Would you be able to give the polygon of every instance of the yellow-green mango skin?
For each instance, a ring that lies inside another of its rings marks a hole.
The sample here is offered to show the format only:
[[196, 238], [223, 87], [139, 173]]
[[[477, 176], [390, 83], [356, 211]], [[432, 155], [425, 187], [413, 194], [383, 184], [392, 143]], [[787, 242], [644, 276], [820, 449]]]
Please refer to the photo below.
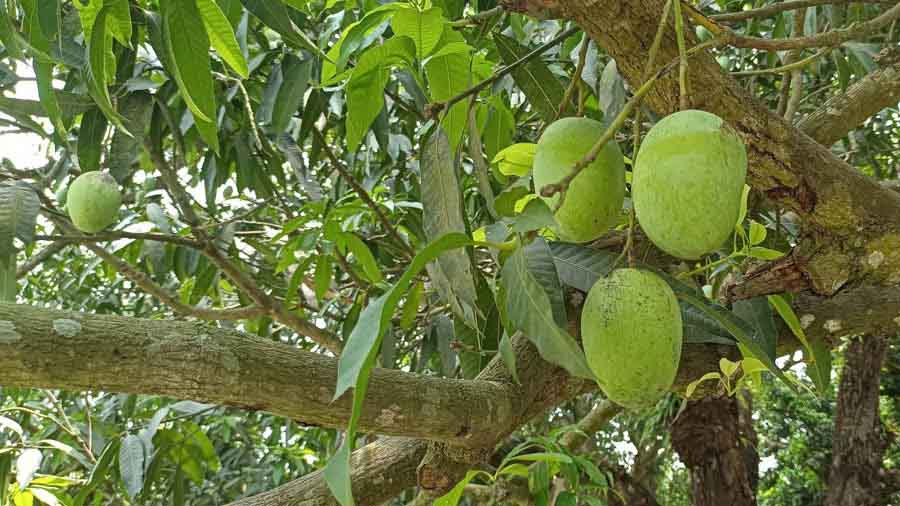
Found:
[[[571, 242], [587, 242], [598, 238], [614, 225], [622, 209], [625, 192], [625, 169], [623, 156], [615, 141], [609, 141], [595, 161], [583, 169], [579, 175], [570, 182], [563, 205], [554, 214], [559, 227], [558, 233], [563, 240]], [[603, 134], [605, 129], [601, 123], [588, 118], [572, 118], [559, 119], [547, 127], [538, 142], [533, 165], [533, 177], [535, 189], [539, 196], [544, 185], [557, 183], [570, 173], [574, 165], [584, 156]], [[544, 199], [552, 209], [561, 196], [557, 195]]]
[[687, 110], [667, 116], [651, 129], [643, 141], [635, 162], [632, 184], [632, 195], [636, 216], [641, 227], [652, 242], [668, 254], [685, 259], [696, 259], [719, 248], [733, 231], [740, 211], [741, 200], [747, 169], [747, 157], [745, 145], [735, 132], [715, 114], [697, 110]]
[[628, 268], [622, 268], [599, 280], [591, 289], [585, 301], [581, 318], [582, 338], [588, 364], [596, 376], [599, 386], [610, 400], [629, 409], [641, 409], [653, 406], [672, 387], [680, 361], [683, 337], [682, 318], [675, 294], [665, 281], [650, 271]]
[[91, 171], [83, 174], [76, 178], [68, 188], [67, 197], [67, 207], [70, 218], [77, 229], [86, 233], [96, 233], [116, 222], [122, 199], [116, 180], [108, 174], [97, 171]]

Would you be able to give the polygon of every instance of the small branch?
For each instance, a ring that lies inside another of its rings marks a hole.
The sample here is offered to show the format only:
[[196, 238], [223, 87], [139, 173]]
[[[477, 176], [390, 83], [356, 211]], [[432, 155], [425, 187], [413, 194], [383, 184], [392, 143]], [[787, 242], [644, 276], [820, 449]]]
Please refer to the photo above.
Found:
[[769, 39], [758, 37], [741, 36], [730, 30], [725, 30], [722, 34], [725, 38], [725, 44], [738, 48], [751, 48], [768, 51], [777, 51], [823, 47], [836, 47], [845, 42], [863, 38], [890, 25], [900, 17], [900, 4], [898, 4], [877, 17], [865, 22], [852, 25], [845, 29], [831, 31], [807, 37], [799, 37], [783, 39]]
[[893, 4], [895, 2], [888, 0], [795, 0], [791, 1], [785, 1], [760, 8], [731, 13], [716, 14], [708, 17], [714, 21], [722, 23], [731, 23], [753, 19], [770, 17], [782, 12], [792, 10], [796, 10], [823, 5], [835, 5], [849, 3]]
[[71, 243], [71, 241], [63, 240], [59, 240], [52, 243], [37, 253], [28, 258], [25, 263], [18, 267], [16, 274], [16, 278], [19, 279], [23, 277], [39, 265], [43, 264], [48, 259], [62, 250]]
[[752, 70], [731, 72], [730, 75], [737, 77], [753, 76], [771, 74], [784, 73], [802, 69], [824, 56], [828, 55], [834, 48], [825, 48], [815, 54], [803, 59], [777, 67], [762, 69], [756, 69]]
[[577, 427], [578, 431], [569, 432], [564, 435], [561, 442], [565, 447], [572, 451], [576, 451], [595, 433], [608, 423], [624, 409], [622, 407], [608, 400], [602, 400], [596, 404], [588, 414], [583, 419], [578, 422]]
[[680, 0], [675, 0], [674, 5], [675, 30], [679, 56], [679, 105], [681, 110], [685, 110], [689, 109], [688, 79], [687, 75], [688, 67], [688, 60], [686, 54], [686, 47], [684, 33], [684, 21], [682, 13]]
[[574, 92], [581, 80], [581, 76], [585, 66], [590, 41], [589, 37], [585, 34], [582, 39], [576, 66], [572, 79], [564, 94], [564, 96], [559, 106], [556, 117], [558, 118], [562, 117], [571, 101]]
[[477, 26], [490, 19], [495, 15], [503, 13], [505, 9], [503, 5], [498, 5], [494, 7], [480, 12], [456, 21], [450, 22], [449, 25], [453, 27], [458, 27]]
[[392, 224], [379, 206], [372, 198], [366, 190], [360, 185], [336, 156], [333, 151], [327, 143], [322, 132], [314, 128], [313, 132], [317, 137], [333, 167], [357, 194], [360, 198], [374, 213], [383, 226], [386, 232], [390, 234], [401, 246], [406, 253], [411, 257], [415, 256], [415, 252], [411, 246], [407, 243]]
[[579, 31], [579, 27], [573, 27], [566, 30], [548, 42], [526, 54], [516, 61], [494, 72], [491, 76], [468, 89], [458, 94], [443, 102], [434, 102], [426, 106], [426, 116], [431, 117], [436, 117], [441, 111], [449, 109], [454, 105], [470, 96], [478, 93], [485, 88], [535, 57], [540, 55]]
[[[803, 95], [803, 82], [802, 67], [797, 67], [791, 70], [790, 88], [790, 92], [785, 109], [784, 116], [787, 121], [791, 124], [796, 113]], [[797, 11], [794, 16], [794, 34], [800, 34], [804, 33], [807, 10], [805, 8]], [[793, 53], [793, 60], [797, 60], [800, 57], [801, 51], [796, 49]]]
[[168, 234], [146, 233], [140, 233], [121, 231], [113, 231], [109, 232], [103, 232], [87, 235], [36, 235], [34, 240], [43, 241], [54, 241], [77, 242], [81, 243], [88, 242], [102, 242], [123, 239], [148, 240], [171, 243], [198, 249], [201, 247], [200, 243], [190, 238]]

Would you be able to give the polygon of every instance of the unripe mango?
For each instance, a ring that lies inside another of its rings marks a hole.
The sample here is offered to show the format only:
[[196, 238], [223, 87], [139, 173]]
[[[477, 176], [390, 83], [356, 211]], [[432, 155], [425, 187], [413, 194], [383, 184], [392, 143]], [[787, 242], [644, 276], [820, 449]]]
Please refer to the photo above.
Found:
[[116, 221], [119, 209], [122, 203], [122, 198], [116, 180], [109, 174], [97, 171], [85, 172], [74, 180], [68, 188], [67, 197], [67, 207], [70, 218], [77, 229], [86, 233], [93, 233], [101, 231]]
[[687, 110], [667, 116], [651, 129], [643, 141], [635, 162], [632, 185], [632, 196], [636, 215], [641, 227], [653, 243], [668, 254], [685, 259], [696, 259], [719, 248], [732, 232], [738, 218], [747, 166], [747, 156], [744, 144], [738, 135], [718, 116], [700, 110]]
[[[557, 231], [562, 239], [572, 242], [587, 242], [598, 238], [614, 225], [622, 209], [625, 191], [625, 178], [624, 157], [615, 141], [609, 141], [595, 161], [583, 169], [569, 184], [563, 204], [554, 214], [559, 227]], [[591, 148], [605, 131], [600, 122], [587, 118], [570, 117], [558, 120], [547, 127], [539, 140], [535, 153], [533, 176], [535, 190], [539, 194], [545, 185], [557, 183], [569, 174], [575, 165]], [[551, 197], [542, 197], [552, 209], [561, 196], [557, 194]]]
[[628, 409], [640, 409], [652, 406], [672, 387], [681, 357], [683, 334], [681, 313], [675, 294], [665, 281], [650, 271], [628, 268], [616, 270], [593, 285], [586, 298], [581, 318], [582, 337], [587, 360], [601, 389], [610, 400]]

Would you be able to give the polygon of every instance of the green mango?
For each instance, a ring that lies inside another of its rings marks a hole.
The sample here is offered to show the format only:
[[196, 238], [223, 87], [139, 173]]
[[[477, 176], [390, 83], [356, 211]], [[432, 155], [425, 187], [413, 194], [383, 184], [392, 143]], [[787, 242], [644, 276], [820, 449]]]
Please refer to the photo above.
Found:
[[67, 194], [67, 208], [70, 218], [77, 229], [86, 233], [92, 233], [99, 232], [117, 221], [119, 209], [122, 203], [122, 197], [116, 180], [109, 174], [97, 171], [91, 171], [78, 176], [69, 186]]

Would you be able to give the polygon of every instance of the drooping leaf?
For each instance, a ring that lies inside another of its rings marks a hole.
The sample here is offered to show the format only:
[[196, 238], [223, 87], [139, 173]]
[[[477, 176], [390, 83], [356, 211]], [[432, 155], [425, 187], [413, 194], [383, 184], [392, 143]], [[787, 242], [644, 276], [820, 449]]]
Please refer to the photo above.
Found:
[[551, 242], [549, 246], [562, 284], [575, 288], [583, 292], [587, 293], [599, 279], [606, 276], [613, 270], [618, 254], [604, 250], [596, 250], [582, 245], [560, 242]]
[[499, 349], [501, 356], [501, 358], [510, 374], [516, 384], [520, 383], [517, 372], [517, 359], [509, 336], [504, 333], [499, 344]]
[[0, 263], [6, 263], [9, 258], [14, 258], [15, 252], [13, 240], [17, 237], [26, 244], [33, 242], [35, 225], [40, 208], [40, 201], [34, 189], [23, 182], [2, 182], [0, 186]]
[[215, 151], [219, 150], [218, 132], [216, 126], [216, 102], [209, 58], [210, 40], [204, 27], [200, 12], [195, 2], [172, 0], [162, 0], [160, 6], [162, 17], [162, 35], [171, 68], [167, 69], [177, 84], [182, 97], [192, 113], [199, 132], [204, 141]]
[[597, 84], [597, 93], [600, 109], [603, 113], [603, 117], [606, 122], [611, 122], [622, 110], [625, 104], [627, 95], [624, 84], [624, 80], [618, 71], [615, 60], [610, 59], [605, 67]]
[[288, 44], [311, 52], [326, 60], [330, 59], [306, 34], [295, 25], [282, 0], [241, 0], [246, 9], [267, 26], [279, 33]]
[[39, 468], [43, 460], [43, 455], [39, 449], [29, 448], [22, 451], [19, 455], [16, 461], [16, 481], [20, 490], [25, 490], [31, 482]]
[[230, 22], [215, 0], [195, 0], [213, 48], [228, 65], [244, 79], [249, 78], [249, 71], [247, 62], [236, 39]]
[[542, 358], [565, 369], [575, 376], [590, 379], [594, 378], [588, 366], [583, 352], [574, 339], [566, 331], [559, 327], [554, 319], [553, 311], [547, 294], [529, 270], [527, 259], [524, 251], [521, 247], [507, 259], [501, 271], [501, 283], [505, 293], [507, 317], [514, 328], [521, 331], [535, 344]]
[[271, 125], [274, 132], [282, 132], [287, 129], [291, 118], [300, 108], [309, 83], [313, 62], [310, 58], [303, 60], [293, 55], [287, 54], [282, 62], [281, 71], [283, 78], [273, 105]]
[[128, 495], [132, 498], [138, 494], [143, 487], [144, 477], [144, 446], [139, 437], [133, 434], [125, 437], [122, 441], [119, 451], [119, 471], [125, 484]]
[[542, 238], [538, 238], [523, 248], [529, 271], [534, 278], [544, 290], [549, 299], [554, 319], [558, 326], [564, 328], [568, 322], [564, 293], [559, 278], [552, 253], [546, 241]]
[[107, 19], [111, 8], [105, 5], [98, 11], [94, 21], [88, 45], [88, 55], [87, 80], [90, 93], [97, 105], [109, 121], [126, 132], [121, 117], [112, 104], [108, 89], [109, 84], [115, 75], [115, 57], [111, 62], [107, 56], [112, 54], [112, 36], [109, 32]]
[[2, 42], [4, 48], [11, 57], [15, 59], [22, 59], [24, 56], [17, 40], [15, 27], [13, 23], [14, 17], [7, 8], [7, 2], [0, 0], [0, 42]]
[[683, 335], [685, 343], [708, 343], [734, 345], [735, 341], [727, 329], [705, 313], [684, 301], [678, 301], [681, 311], [683, 326]]
[[732, 306], [732, 310], [734, 314], [748, 324], [754, 331], [754, 336], [755, 340], [763, 344], [765, 352], [774, 358], [777, 338], [777, 330], [775, 326], [772, 309], [765, 297], [756, 297], [751, 299], [743, 300], [735, 302]]
[[527, 203], [520, 213], [513, 218], [512, 222], [511, 231], [515, 233], [523, 233], [538, 230], [545, 228], [552, 228], [556, 226], [556, 221], [554, 216], [548, 205], [541, 199], [534, 198]]
[[[516, 127], [515, 117], [502, 100], [496, 99], [492, 99], [490, 105], [485, 124], [482, 130], [485, 156], [490, 160], [494, 160], [499, 152], [512, 144]], [[529, 170], [532, 165], [528, 164]]]
[[[438, 129], [425, 143], [422, 150], [421, 177], [423, 211], [423, 223], [426, 239], [432, 241], [448, 233], [465, 233], [466, 229], [462, 197], [455, 160], [447, 136], [442, 129]], [[437, 264], [429, 267], [429, 272], [433, 274], [432, 281], [436, 286], [443, 300], [450, 304], [452, 310], [473, 328], [477, 325], [475, 321], [476, 295], [471, 260], [464, 250], [454, 250], [442, 254], [439, 258]], [[440, 274], [433, 273], [437, 269], [441, 270]]]
[[790, 304], [781, 295], [769, 295], [767, 300], [784, 321], [804, 348], [808, 365], [807, 372], [820, 395], [825, 393], [830, 383], [832, 362], [830, 348], [820, 339], [810, 342], [806, 335], [799, 319]]
[[132, 135], [128, 135], [117, 129], [113, 135], [107, 159], [107, 167], [113, 177], [121, 183], [130, 173], [133, 164], [140, 153], [145, 136], [146, 128], [149, 125], [153, 109], [153, 101], [151, 96], [148, 92], [139, 91], [127, 95], [119, 101], [119, 110], [124, 119], [125, 126]]
[[53, 63], [48, 61], [36, 59], [34, 61], [34, 71], [41, 103], [45, 110], [50, 121], [61, 137], [65, 137], [67, 131], [60, 106], [57, 99], [55, 90], [52, 85], [53, 77]]
[[[453, 53], [429, 59], [425, 67], [425, 72], [428, 80], [432, 101], [437, 102], [447, 100], [468, 88], [473, 81], [470, 70], [471, 56], [464, 53]], [[455, 150], [461, 140], [466, 127], [468, 103], [464, 99], [441, 113], [441, 126], [446, 132], [451, 148]]]
[[81, 122], [78, 137], [77, 150], [78, 160], [80, 169], [84, 172], [95, 171], [99, 169], [101, 157], [104, 146], [104, 140], [107, 128], [107, 118], [100, 109], [96, 107], [83, 114]]
[[[537, 58], [533, 58], [511, 72], [516, 84], [526, 96], [530, 104], [541, 116], [546, 121], [553, 121], [556, 117], [561, 103], [565, 94], [565, 90], [557, 77], [550, 71], [545, 62]], [[529, 49], [521, 46], [512, 38], [495, 32], [493, 37], [499, 53], [506, 65], [513, 64], [528, 53]]]

